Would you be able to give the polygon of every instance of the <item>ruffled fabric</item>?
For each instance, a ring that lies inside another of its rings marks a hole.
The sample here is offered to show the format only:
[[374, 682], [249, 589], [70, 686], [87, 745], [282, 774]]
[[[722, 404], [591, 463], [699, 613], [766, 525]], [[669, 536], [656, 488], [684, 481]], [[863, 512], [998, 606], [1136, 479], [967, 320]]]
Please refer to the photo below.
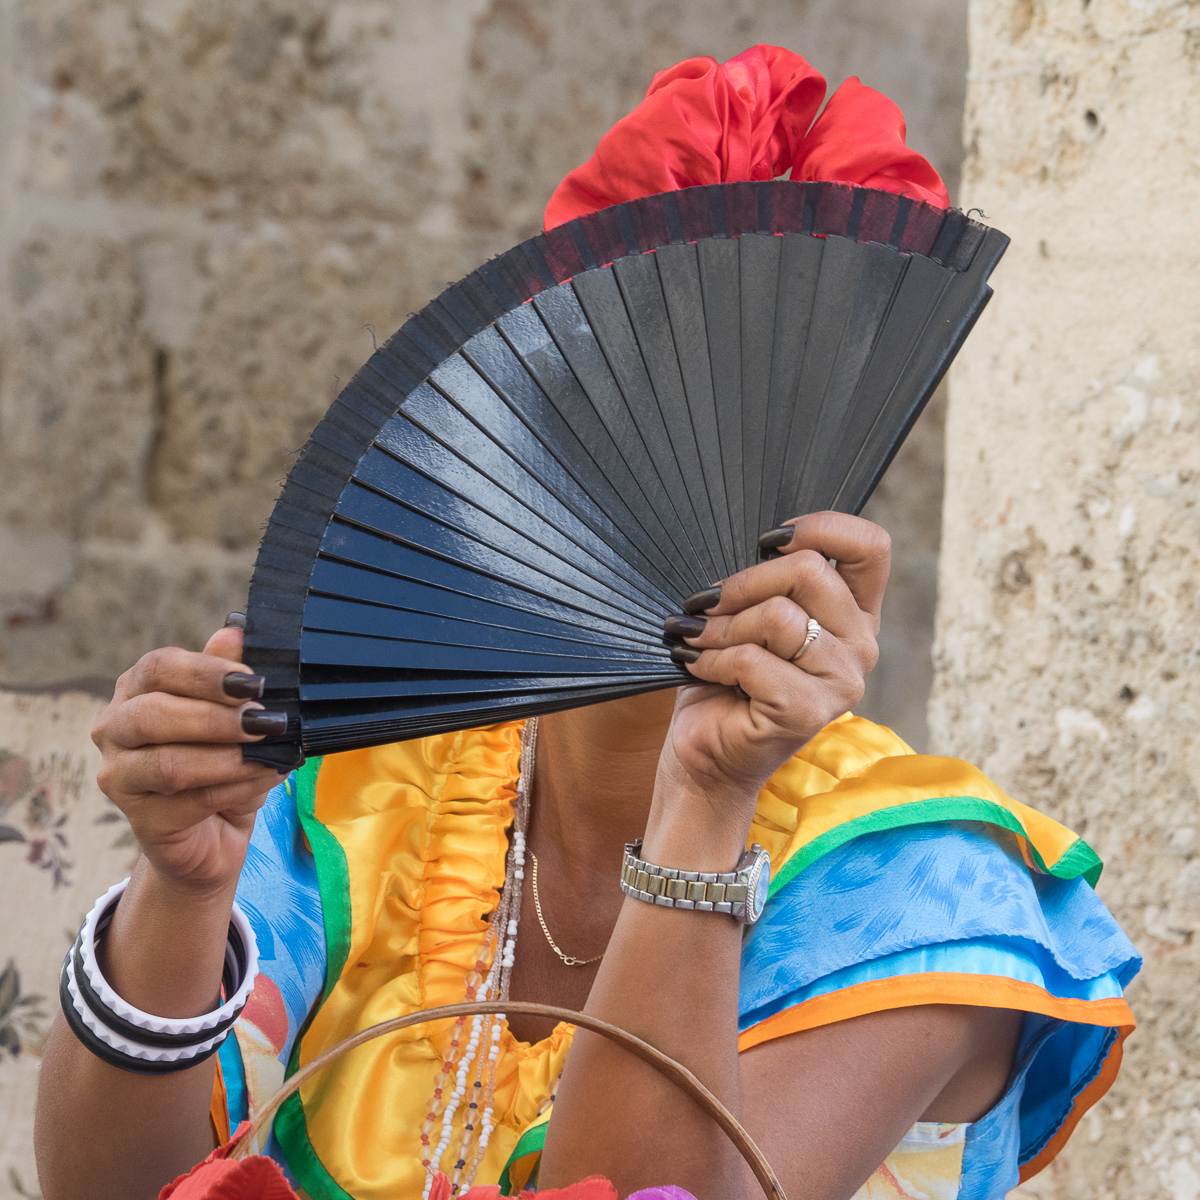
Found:
[[899, 106], [879, 92], [863, 84], [859, 78], [852, 75], [834, 93], [800, 145], [792, 163], [791, 178], [795, 180], [833, 180], [909, 196], [945, 208], [949, 206], [949, 196], [939, 175], [926, 158], [906, 145], [906, 124]]
[[[464, 999], [504, 877], [504, 863], [517, 781], [521, 723], [333, 756], [300, 772], [297, 791], [300, 816], [317, 858], [329, 945], [325, 995], [292, 1060], [301, 1066], [326, 1047], [360, 1029], [395, 1016]], [[418, 1135], [451, 1045], [453, 1022], [438, 1022], [379, 1039], [340, 1059], [301, 1090], [276, 1121], [276, 1135], [300, 1184], [312, 1196], [349, 1194], [361, 1200], [420, 1195], [424, 1177]], [[496, 1180], [522, 1129], [532, 1122], [563, 1065], [571, 1029], [561, 1026], [534, 1048], [503, 1034], [493, 1102], [494, 1130], [478, 1174], [481, 1180]], [[466, 1117], [464, 1104], [454, 1123], [460, 1129]]]
[[790, 172], [793, 180], [831, 180], [887, 190], [948, 208], [949, 200], [944, 184], [926, 159], [905, 145], [906, 129], [899, 107], [852, 76], [834, 94], [814, 124], [826, 92], [826, 81], [804, 58], [779, 46], [757, 45], [722, 64], [707, 56], [688, 59], [656, 74], [642, 102], [602, 137], [592, 157], [562, 180], [546, 207], [545, 229], [613, 204], [686, 187], [742, 180], [770, 180]]
[[746, 1046], [843, 1019], [910, 1004], [953, 1003], [1016, 1009], [1030, 1014], [1014, 1080], [1001, 1104], [967, 1130], [960, 1200], [997, 1200], [1052, 1157], [1083, 1113], [1111, 1081], [1119, 1063], [1119, 1041], [1135, 1024], [1122, 994], [1141, 964], [1136, 950], [1086, 882], [1030, 872], [1017, 840], [1005, 830], [975, 822], [948, 822], [864, 835], [822, 857], [774, 896], [744, 944], [739, 998], [741, 1045]]
[[[221, 1071], [234, 1123], [273, 1092], [253, 1058], [261, 1033], [270, 1043], [261, 1057], [290, 1072], [350, 1033], [395, 1015], [463, 999], [501, 885], [517, 779], [521, 724], [516, 722], [311, 761], [269, 797], [254, 837], [279, 847], [242, 875], [238, 903], [256, 906], [272, 926], [273, 958], [263, 961], [268, 990], [301, 999], [287, 1004], [286, 1045], [277, 1050], [278, 1022], [239, 1030], [221, 1051]], [[884, 872], [888, 854], [869, 850], [932, 823], [973, 822], [1006, 840], [1009, 867], [1077, 884], [1082, 896], [1100, 868], [1094, 853], [1067, 829], [1014, 801], [967, 763], [917, 755], [892, 732], [848, 714], [833, 722], [778, 771], [761, 793], [750, 839], [766, 845], [776, 867], [766, 916], [747, 943], [742, 1004], [742, 1047], [792, 1031], [787, 1023], [796, 1012], [811, 1026], [842, 1018], [841, 999], [875, 990], [879, 1007], [956, 1001], [963, 960], [946, 958], [931, 929], [954, 906], [961, 941], [985, 941], [995, 931], [968, 929], [967, 915], [987, 912], [970, 893], [983, 885], [989, 902], [999, 887], [978, 874], [940, 875], [937, 853], [924, 891], [924, 925], [906, 925], [904, 914], [850, 931], [818, 923], [811, 947], [795, 945], [798, 896], [835, 898], [856, 878]], [[356, 1050], [310, 1082], [283, 1107], [268, 1147], [313, 1200], [417, 1197], [423, 1184], [419, 1135], [451, 1036], [449, 1023], [415, 1027]], [[503, 1036], [494, 1104], [496, 1128], [477, 1179], [515, 1192], [528, 1185], [545, 1135], [549, 1095], [569, 1049], [573, 1027], [562, 1025], [533, 1046]], [[914, 1143], [886, 1169], [938, 1198], [958, 1177], [948, 1142], [931, 1158]], [[1034, 962], [1012, 955], [1003, 966], [1012, 985], [1034, 981], [1021, 972], [1042, 971], [1042, 987], [1067, 1000], [1053, 952]], [[1118, 996], [1081, 977], [1080, 1004], [1124, 1006]], [[315, 970], [306, 941], [313, 923], [324, 928], [323, 970]], [[303, 910], [304, 921], [280, 923], [271, 891]], [[1013, 925], [1032, 944], [1051, 935], [1028, 922]], [[1094, 935], [1076, 909], [1064, 909], [1061, 918]], [[304, 1028], [291, 1028], [290, 1013], [315, 1009]], [[267, 861], [296, 874], [289, 880], [273, 877]], [[891, 1196], [883, 1174], [871, 1196]], [[872, 978], [837, 975], [855, 969], [878, 972]]]

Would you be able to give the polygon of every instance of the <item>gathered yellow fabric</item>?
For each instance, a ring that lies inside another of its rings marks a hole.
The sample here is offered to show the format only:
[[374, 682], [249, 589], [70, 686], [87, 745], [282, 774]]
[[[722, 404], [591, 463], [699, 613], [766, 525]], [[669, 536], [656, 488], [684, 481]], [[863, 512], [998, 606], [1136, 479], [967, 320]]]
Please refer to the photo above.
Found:
[[[488, 931], [487, 921], [504, 880], [507, 828], [512, 820], [522, 724], [514, 723], [324, 758], [316, 782], [313, 817], [342, 849], [349, 918], [343, 965], [300, 1044], [300, 1064], [359, 1029], [410, 1011], [461, 1001]], [[359, 1200], [420, 1196], [424, 1180], [419, 1135], [450, 1044], [451, 1021], [408, 1029], [348, 1054], [302, 1089], [303, 1129], [297, 1129], [319, 1160], [304, 1164]], [[533, 1121], [563, 1065], [571, 1030], [562, 1025], [545, 1041], [529, 1048], [504, 1031], [493, 1102], [496, 1125], [478, 1178], [497, 1179], [522, 1129]], [[297, 1139], [280, 1130], [291, 1160]]]
[[[522, 725], [521, 721], [332, 756], [301, 770], [297, 807], [316, 860], [327, 934], [326, 991], [293, 1053], [291, 1071], [356, 1031], [398, 1015], [463, 1000], [504, 880], [504, 862], [516, 791]], [[961, 818], [991, 820], [1015, 832], [1039, 869], [1055, 871], [1074, 858], [1073, 874], [1087, 873], [1089, 850], [1067, 830], [1010, 799], [970, 765], [918, 755], [890, 731], [848, 714], [826, 728], [775, 774], [761, 794], [750, 838], [770, 850], [779, 887], [812, 858], [860, 832], [902, 824]], [[378, 1200], [420, 1197], [424, 1180], [420, 1133], [449, 1048], [452, 1023], [441, 1021], [380, 1038], [346, 1055], [301, 1088], [276, 1121], [276, 1134], [299, 1181], [312, 1196]], [[524, 1133], [544, 1110], [567, 1053], [574, 1027], [559, 1025], [548, 1039], [528, 1046], [504, 1031], [493, 1101], [495, 1128], [475, 1181], [497, 1182]], [[455, 1164], [449, 1154], [440, 1166], [450, 1174]]]

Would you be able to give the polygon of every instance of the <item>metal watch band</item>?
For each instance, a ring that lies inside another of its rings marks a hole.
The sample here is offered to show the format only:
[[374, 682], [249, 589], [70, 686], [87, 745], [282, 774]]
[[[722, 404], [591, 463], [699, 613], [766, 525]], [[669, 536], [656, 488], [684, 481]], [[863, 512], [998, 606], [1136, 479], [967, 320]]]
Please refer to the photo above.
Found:
[[640, 839], [625, 846], [620, 883], [622, 891], [633, 898], [660, 906], [727, 914], [749, 924], [758, 916], [753, 907], [747, 918], [748, 902], [757, 879], [751, 875], [751, 868], [766, 854], [756, 842], [734, 871], [722, 873], [695, 872], [657, 866], [640, 858], [643, 843]]

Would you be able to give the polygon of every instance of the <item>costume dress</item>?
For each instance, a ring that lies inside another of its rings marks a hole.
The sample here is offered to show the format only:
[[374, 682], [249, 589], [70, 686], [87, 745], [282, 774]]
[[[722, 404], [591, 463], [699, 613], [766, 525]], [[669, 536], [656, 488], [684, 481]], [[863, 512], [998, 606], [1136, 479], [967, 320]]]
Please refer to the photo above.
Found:
[[[775, 773], [760, 795], [750, 837], [771, 851], [774, 874], [764, 916], [744, 937], [739, 1005], [740, 1048], [861, 1014], [915, 1004], [956, 1003], [1020, 1009], [1027, 1014], [1014, 1072], [1005, 1095], [985, 1117], [971, 1124], [917, 1123], [860, 1192], [860, 1197], [998, 1198], [1053, 1158], [1083, 1113], [1112, 1083], [1133, 1018], [1121, 994], [1141, 960], [1092, 890], [1101, 865], [1093, 851], [1063, 826], [1011, 799], [979, 772], [960, 760], [917, 755], [891, 731], [847, 714], [832, 723]], [[222, 1137], [300, 1065], [354, 1031], [412, 1010], [461, 1001], [497, 902], [516, 794], [521, 721], [311, 760], [271, 793], [256, 826], [237, 894], [258, 938], [261, 974], [253, 996], [221, 1052], [212, 1116]], [[449, 1021], [373, 1040], [318, 1074], [281, 1111], [268, 1147], [312, 1200], [417, 1200], [425, 1183], [419, 1134], [450, 1038]], [[570, 1047], [573, 1028], [562, 1023], [541, 1043], [521, 1044], [504, 1027], [493, 1104], [496, 1127], [475, 1181], [517, 1191], [531, 1179], [548, 1120], [547, 1102]]]

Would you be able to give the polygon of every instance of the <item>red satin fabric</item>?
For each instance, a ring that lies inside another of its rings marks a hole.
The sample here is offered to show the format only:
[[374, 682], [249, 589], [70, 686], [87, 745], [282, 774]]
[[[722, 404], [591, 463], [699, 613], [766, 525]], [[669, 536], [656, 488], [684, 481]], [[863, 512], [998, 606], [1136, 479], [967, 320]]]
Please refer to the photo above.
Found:
[[945, 184], [926, 158], [905, 145], [906, 127], [900, 107], [881, 93], [861, 83], [857, 77], [850, 77], [837, 89], [798, 148], [790, 178], [798, 180], [833, 180], [906, 195], [945, 208], [950, 206]]
[[229, 1142], [217, 1149], [187, 1174], [180, 1177], [160, 1191], [159, 1200], [299, 1200], [276, 1163], [266, 1156], [253, 1156], [240, 1160], [231, 1160], [227, 1156], [249, 1127], [249, 1122], [243, 1122]]
[[846, 182], [904, 194], [948, 208], [949, 198], [940, 177], [926, 159], [905, 145], [906, 128], [898, 106], [854, 77], [837, 89], [814, 124], [827, 88], [824, 78], [802, 57], [781, 47], [758, 45], [720, 65], [711, 56], [688, 59], [655, 75], [643, 101], [604, 135], [591, 158], [566, 176], [551, 198], [545, 213], [546, 230], [608, 205], [685, 187], [739, 180], [770, 180], [790, 171], [792, 179]]
[[[216, 1150], [187, 1174], [179, 1177], [160, 1191], [159, 1200], [299, 1200], [275, 1161], [265, 1156], [251, 1156], [238, 1160], [228, 1159], [228, 1155], [249, 1128], [249, 1122], [243, 1122], [230, 1140]], [[618, 1200], [612, 1183], [595, 1175], [563, 1189], [539, 1192], [523, 1191], [517, 1200]], [[501, 1200], [498, 1185], [478, 1185], [463, 1194], [459, 1200]], [[429, 1200], [451, 1200], [451, 1181], [439, 1171], [435, 1176]]]

